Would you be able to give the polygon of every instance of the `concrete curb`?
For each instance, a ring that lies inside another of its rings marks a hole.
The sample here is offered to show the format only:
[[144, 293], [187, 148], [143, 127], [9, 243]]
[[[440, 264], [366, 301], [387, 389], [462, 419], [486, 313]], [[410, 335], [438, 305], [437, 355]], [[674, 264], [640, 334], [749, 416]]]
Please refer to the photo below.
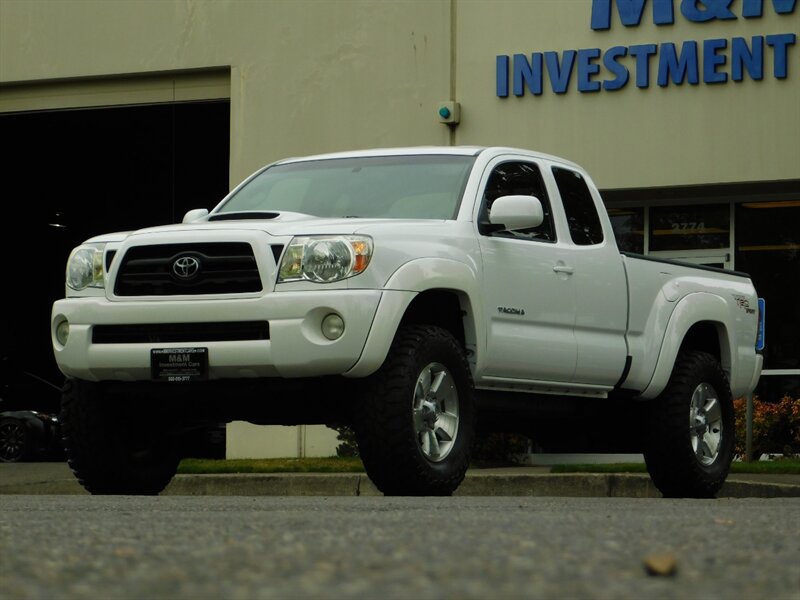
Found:
[[[174, 496], [377, 496], [381, 495], [365, 474], [214, 474], [210, 475], [177, 475], [161, 495]], [[661, 494], [655, 488], [646, 474], [483, 474], [471, 471], [456, 492], [457, 496], [581, 497], [661, 498]], [[718, 498], [747, 498], [800, 497], [800, 485], [757, 481], [745, 481], [732, 478], [723, 487]], [[73, 477], [53, 480], [16, 482], [0, 485], [0, 494], [46, 494], [83, 495], [88, 494]]]

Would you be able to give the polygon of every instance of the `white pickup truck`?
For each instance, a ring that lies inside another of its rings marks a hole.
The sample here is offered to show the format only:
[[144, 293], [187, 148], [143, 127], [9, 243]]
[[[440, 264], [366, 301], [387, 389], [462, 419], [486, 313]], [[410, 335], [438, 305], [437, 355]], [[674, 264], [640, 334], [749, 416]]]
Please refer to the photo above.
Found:
[[183, 223], [94, 237], [72, 251], [67, 267], [66, 298], [54, 303], [51, 326], [55, 359], [66, 377], [61, 420], [71, 468], [91, 493], [158, 494], [174, 475], [180, 455], [178, 439], [191, 426], [242, 419], [257, 423], [342, 423], [352, 425], [368, 475], [384, 494], [449, 495], [460, 485], [469, 463], [478, 422], [513, 405], [515, 418], [504, 425], [528, 431], [524, 409], [539, 415], [542, 407], [591, 406], [609, 411], [630, 406], [629, 428], [644, 431], [641, 448], [653, 480], [665, 496], [713, 497], [727, 475], [734, 448], [733, 398], [753, 390], [763, 363], [756, 349], [759, 314], [754, 286], [745, 274], [619, 253], [600, 195], [588, 174], [577, 165], [553, 156], [512, 148], [428, 147], [363, 151], [282, 160], [261, 169], [238, 186], [212, 210], [190, 210]]

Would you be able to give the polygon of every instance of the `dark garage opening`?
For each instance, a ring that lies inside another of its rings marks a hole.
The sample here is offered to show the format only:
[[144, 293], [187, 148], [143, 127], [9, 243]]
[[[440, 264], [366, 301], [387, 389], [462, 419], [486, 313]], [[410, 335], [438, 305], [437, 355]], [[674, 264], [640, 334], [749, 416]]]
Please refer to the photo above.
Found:
[[54, 387], [64, 381], [52, 358], [49, 324], [52, 301], [64, 296], [65, 263], [72, 248], [93, 235], [177, 222], [191, 208], [212, 208], [228, 191], [229, 172], [230, 104], [228, 100], [89, 109], [0, 114], [0, 134], [5, 150], [0, 227], [0, 245], [6, 265], [1, 289], [6, 312], [2, 329], [0, 386], [1, 410], [16, 409], [55, 411], [60, 397]]

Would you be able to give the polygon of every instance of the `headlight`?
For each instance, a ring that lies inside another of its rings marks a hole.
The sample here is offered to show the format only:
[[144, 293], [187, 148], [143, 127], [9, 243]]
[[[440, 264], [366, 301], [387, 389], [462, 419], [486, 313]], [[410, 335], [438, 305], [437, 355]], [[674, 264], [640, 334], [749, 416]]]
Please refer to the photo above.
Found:
[[105, 244], [85, 244], [72, 251], [67, 264], [66, 275], [66, 283], [72, 289], [79, 291], [89, 287], [104, 287], [104, 277], [103, 254]]
[[366, 269], [371, 259], [373, 248], [372, 239], [365, 236], [307, 236], [294, 238], [285, 251], [279, 270], [278, 282], [305, 280], [322, 283], [329, 283], [357, 275]]

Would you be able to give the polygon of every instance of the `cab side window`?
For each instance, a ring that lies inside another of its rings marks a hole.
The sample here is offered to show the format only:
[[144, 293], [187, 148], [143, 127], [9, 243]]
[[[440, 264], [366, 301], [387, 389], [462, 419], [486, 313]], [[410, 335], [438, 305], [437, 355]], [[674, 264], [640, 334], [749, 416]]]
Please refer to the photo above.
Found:
[[595, 204], [585, 181], [581, 175], [574, 171], [558, 167], [553, 167], [552, 171], [558, 187], [567, 219], [571, 238], [576, 245], [592, 245], [601, 243], [604, 238], [602, 228]]
[[521, 195], [534, 196], [540, 200], [543, 208], [544, 220], [542, 224], [537, 227], [514, 231], [503, 231], [490, 233], [496, 237], [506, 237], [555, 242], [556, 238], [551, 209], [545, 186], [538, 167], [532, 163], [514, 161], [503, 163], [495, 167], [490, 176], [485, 189], [478, 223], [488, 224], [492, 203], [501, 196], [514, 195]]

